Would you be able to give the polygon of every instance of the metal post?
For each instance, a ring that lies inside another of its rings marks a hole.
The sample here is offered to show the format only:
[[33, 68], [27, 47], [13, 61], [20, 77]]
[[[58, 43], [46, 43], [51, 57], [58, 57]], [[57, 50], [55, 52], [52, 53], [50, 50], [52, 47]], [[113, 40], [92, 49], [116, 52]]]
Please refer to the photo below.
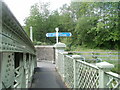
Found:
[[74, 69], [74, 88], [76, 88], [76, 60], [72, 61], [75, 63], [73, 63]]
[[65, 55], [69, 54], [67, 53], [69, 52], [63, 52], [63, 69], [62, 67], [63, 73], [62, 72], [63, 76], [61, 77], [63, 77], [63, 81], [65, 81]]
[[99, 88], [106, 88], [106, 82], [108, 82], [107, 78], [105, 74], [106, 71], [110, 71], [110, 69], [114, 67], [114, 65], [107, 62], [101, 62], [96, 64], [99, 69]]
[[64, 52], [64, 50], [66, 46], [64, 43], [59, 43], [61, 42], [57, 43], [54, 45], [55, 49], [55, 60], [56, 68], [58, 68], [58, 58], [59, 60], [58, 53], [60, 52]]
[[59, 28], [55, 28], [56, 32], [56, 43], [58, 43], [58, 34]]
[[[0, 53], [0, 90], [2, 90], [2, 77], [1, 73], [2, 65], [2, 53]], [[0, 33], [2, 33], [2, 1], [0, 1]], [[0, 43], [2, 43], [2, 38], [0, 38]], [[2, 48], [2, 44], [0, 44], [0, 48]]]
[[33, 40], [32, 29], [32, 25], [30, 28], [30, 38], [32, 42]]
[[77, 88], [77, 84], [76, 71], [76, 64], [78, 59], [79, 61], [81, 56], [79, 55], [72, 55], [73, 59], [74, 57], [73, 61], [74, 73], [74, 88]]
[[25, 74], [26, 70], [26, 53], [23, 53], [23, 59], [22, 63], [23, 67], [23, 71], [22, 82], [22, 88], [26, 88], [26, 72]]

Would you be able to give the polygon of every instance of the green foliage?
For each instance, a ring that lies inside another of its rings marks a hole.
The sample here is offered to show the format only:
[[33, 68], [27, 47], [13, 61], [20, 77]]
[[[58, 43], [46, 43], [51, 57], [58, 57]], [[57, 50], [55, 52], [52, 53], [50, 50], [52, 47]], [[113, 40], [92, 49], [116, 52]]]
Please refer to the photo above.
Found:
[[49, 9], [48, 10], [49, 4], [47, 3], [42, 5], [43, 7], [43, 9], [39, 10], [39, 8], [38, 4], [33, 5], [31, 8], [30, 12], [30, 16], [25, 19], [25, 25], [26, 23], [25, 29], [28, 35], [30, 34], [29, 29], [31, 25], [33, 28], [33, 40], [39, 42], [44, 42], [49, 43], [51, 44], [55, 42], [55, 39], [53, 38], [48, 38], [46, 37], [46, 33], [52, 32], [53, 31], [54, 33], [55, 29], [54, 31], [55, 27], [59, 26], [58, 25], [58, 19], [59, 15], [57, 11], [55, 11], [50, 14]]
[[65, 4], [59, 10], [51, 11], [50, 13], [49, 8], [49, 3], [42, 4], [42, 7], [44, 8], [38, 9], [40, 8], [38, 4], [33, 5], [31, 8], [30, 12], [30, 16], [25, 19], [25, 25], [26, 23], [25, 29], [29, 36], [29, 27], [32, 26], [33, 26], [33, 36], [34, 41], [41, 42], [45, 42], [50, 44], [54, 44], [55, 42], [55, 38], [49, 38], [45, 36], [46, 33], [55, 32], [55, 28], [58, 27], [60, 32], [70, 32], [72, 33], [72, 37], [65, 38], [60, 38], [59, 41], [63, 42], [68, 46], [68, 50], [72, 49], [74, 47], [81, 46], [93, 48], [101, 48], [112, 49], [116, 49], [120, 48], [118, 41], [119, 43], [120, 41], [120, 31], [118, 26], [119, 26], [120, 19], [118, 15], [119, 15], [119, 6], [118, 8], [119, 3], [117, 2], [70, 2], [72, 3], [68, 6], [69, 5]]
[[[61, 37], [60, 36], [59, 41], [65, 43], [67, 46], [66, 50], [89, 52], [95, 51], [97, 52], [108, 52], [110, 51], [105, 49], [113, 49], [120, 50], [120, 24], [120, 18], [119, 13], [120, 9], [119, 5], [120, 3], [116, 2], [71, 2], [70, 6], [69, 6], [66, 4], [62, 6], [59, 10], [51, 11], [49, 9], [49, 3], [41, 4], [42, 7], [41, 10], [38, 4], [31, 6], [30, 12], [30, 16], [25, 19], [25, 27], [24, 27], [28, 35], [30, 34], [29, 29], [31, 25], [33, 28], [33, 40], [34, 45], [39, 45], [54, 44], [55, 42], [55, 38], [51, 38], [44, 36], [47, 34], [45, 33], [55, 32], [55, 28], [57, 27], [59, 28], [59, 32], [71, 32], [73, 36], [69, 37]], [[119, 73], [120, 65], [119, 66], [120, 63], [118, 62], [111, 61], [109, 60], [109, 62], [114, 64], [115, 66], [116, 67], [111, 70], [118, 73]], [[97, 48], [101, 48], [106, 50], [100, 50]], [[103, 61], [106, 57], [103, 57]], [[110, 57], [108, 57], [106, 58], [110, 59]], [[102, 53], [98, 54], [100, 55]]]
[[104, 2], [94, 3], [88, 3], [84, 2], [80, 3], [76, 2], [72, 2], [70, 8], [71, 6], [71, 10], [75, 18], [76, 22], [74, 33], [73, 35], [74, 37], [73, 42], [74, 40], [75, 45], [82, 45], [88, 47], [95, 48], [95, 47], [111, 49], [117, 49], [119, 47], [117, 42], [119, 42], [120, 40], [120, 30], [118, 28], [118, 18], [119, 20], [118, 13], [119, 9], [118, 8], [118, 3], [108, 2], [102, 3]]

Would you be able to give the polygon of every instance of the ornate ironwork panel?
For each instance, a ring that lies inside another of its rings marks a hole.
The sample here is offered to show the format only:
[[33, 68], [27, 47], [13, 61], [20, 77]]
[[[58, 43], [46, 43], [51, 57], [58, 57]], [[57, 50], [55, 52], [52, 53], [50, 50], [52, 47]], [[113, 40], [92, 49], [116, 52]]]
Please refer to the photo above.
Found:
[[76, 72], [77, 78], [76, 76], [77, 80], [77, 88], [98, 88], [99, 84], [98, 82], [99, 78], [98, 69], [94, 67], [91, 66], [93, 65], [90, 65], [84, 62], [79, 60], [79, 61], [76, 62], [76, 70], [77, 68]]
[[73, 58], [71, 57], [66, 55], [64, 58], [65, 59], [64, 63], [65, 61], [65, 67], [64, 65], [65, 71], [65, 82], [69, 88], [73, 88], [74, 86], [73, 82], [74, 84], [74, 71], [73, 62]]

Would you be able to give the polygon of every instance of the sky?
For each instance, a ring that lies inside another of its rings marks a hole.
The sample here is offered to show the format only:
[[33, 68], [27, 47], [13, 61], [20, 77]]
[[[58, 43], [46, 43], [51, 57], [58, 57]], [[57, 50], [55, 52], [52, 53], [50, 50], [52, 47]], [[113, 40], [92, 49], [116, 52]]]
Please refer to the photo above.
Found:
[[10, 9], [14, 15], [20, 23], [22, 25], [24, 25], [24, 19], [29, 16], [30, 11], [30, 7], [35, 3], [44, 2], [50, 2], [50, 6], [51, 4], [50, 9], [53, 10], [58, 9], [60, 7], [64, 4], [66, 3], [69, 4], [71, 0], [3, 0], [7, 5]]

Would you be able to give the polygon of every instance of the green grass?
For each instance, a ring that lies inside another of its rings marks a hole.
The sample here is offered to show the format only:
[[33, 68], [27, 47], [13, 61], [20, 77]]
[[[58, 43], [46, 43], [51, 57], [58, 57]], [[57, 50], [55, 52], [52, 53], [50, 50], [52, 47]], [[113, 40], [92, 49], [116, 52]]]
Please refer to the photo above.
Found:
[[[114, 64], [115, 67], [110, 71], [112, 71], [116, 73], [120, 74], [120, 60], [118, 60], [119, 58], [118, 57], [118, 53], [94, 53], [96, 55], [117, 55], [114, 57], [110, 56], [112, 57], [108, 56], [103, 57], [105, 56], [101, 57], [98, 56], [99, 59], [100, 57], [103, 61], [110, 62], [108, 63]], [[69, 48], [69, 47], [66, 48], [68, 52], [69, 51], [74, 51], [87, 52], [119, 52], [117, 50], [113, 50], [103, 49], [98, 49], [100, 48], [93, 49], [85, 47], [80, 46], [76, 47], [72, 46], [74, 47]], [[79, 55], [91, 55], [92, 53], [76, 53]], [[85, 57], [87, 59], [85, 60], [90, 59], [95, 59], [91, 56]], [[118, 59], [116, 60], [111, 60], [113, 59]], [[75, 52], [74, 54], [76, 54]], [[107, 60], [106, 61], [106, 59], [107, 59]], [[94, 61], [93, 60], [93, 62], [94, 62]]]

